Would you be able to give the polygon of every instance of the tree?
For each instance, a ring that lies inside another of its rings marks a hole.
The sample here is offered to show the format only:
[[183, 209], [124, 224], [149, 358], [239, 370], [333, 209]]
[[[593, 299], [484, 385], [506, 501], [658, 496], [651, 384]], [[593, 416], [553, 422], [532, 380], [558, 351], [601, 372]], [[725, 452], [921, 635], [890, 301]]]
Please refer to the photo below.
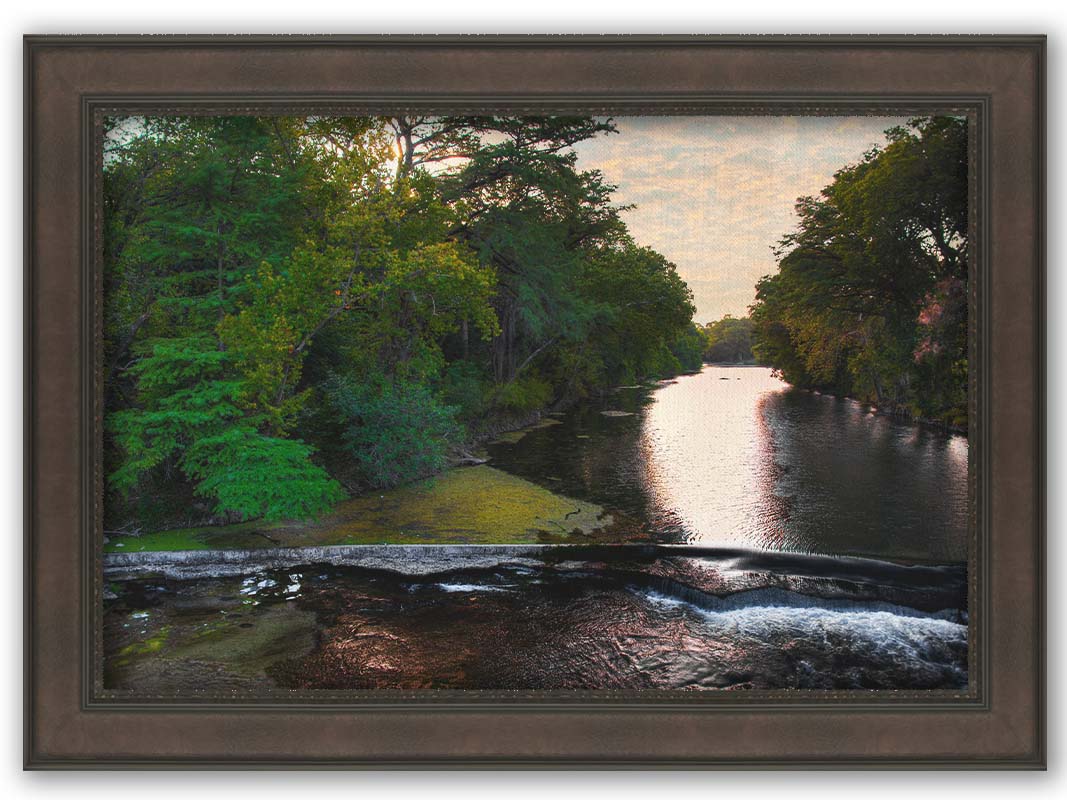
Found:
[[719, 363], [751, 363], [754, 357], [752, 350], [752, 320], [748, 318], [735, 318], [727, 314], [724, 318], [707, 324], [702, 330], [705, 341], [704, 357], [707, 361]]
[[760, 281], [752, 313], [756, 357], [776, 367], [789, 382], [859, 396], [881, 406], [958, 425], [966, 422], [967, 166], [967, 125], [961, 117], [921, 118], [887, 132], [888, 145], [870, 151], [859, 164], [842, 168], [818, 198], [800, 198], [797, 203], [798, 229], [783, 240], [778, 251], [779, 272]]
[[574, 117], [222, 117], [109, 119], [104, 175], [106, 307], [108, 512], [115, 522], [152, 513], [162, 522], [317, 516], [348, 491], [386, 488], [442, 469], [451, 453], [498, 415], [526, 415], [617, 381], [699, 367], [700, 337], [693, 327], [691, 294], [671, 263], [631, 239], [602, 175], [577, 169], [574, 143], [615, 130], [609, 120]]
[[[678, 274], [675, 265], [653, 250], [638, 246], [627, 237], [610, 245], [597, 248], [589, 253], [579, 290], [595, 310], [586, 337], [571, 349], [576, 371], [570, 379], [580, 395], [597, 386], [621, 382], [628, 383], [646, 376], [663, 376], [680, 371], [684, 367], [671, 348], [688, 336], [694, 311], [691, 291]], [[699, 368], [687, 354], [685, 369]]]
[[611, 189], [597, 172], [577, 172], [575, 153], [568, 147], [597, 133], [614, 130], [610, 123], [580, 118], [508, 118], [490, 117], [444, 121], [454, 133], [456, 125], [466, 125], [477, 134], [492, 132], [499, 141], [481, 141], [458, 168], [441, 178], [442, 195], [456, 216], [453, 233], [478, 253], [480, 261], [494, 270], [497, 285], [493, 303], [501, 328], [492, 341], [491, 359], [495, 381], [503, 383], [511, 381], [537, 358], [569, 339], [582, 339], [592, 311], [574, 289], [582, 269], [584, 249], [622, 233], [617, 208], [610, 203]]
[[[184, 473], [200, 494], [214, 499], [217, 514], [233, 518], [303, 516], [320, 512], [341, 496], [339, 485], [309, 459], [313, 449], [300, 442], [280, 439], [301, 404], [284, 395], [266, 403], [262, 388], [272, 370], [270, 355], [284, 350], [293, 325], [284, 313], [277, 315], [268, 331], [253, 343], [233, 334], [235, 323], [262, 294], [263, 285], [283, 265], [301, 234], [314, 227], [306, 214], [293, 214], [308, 203], [308, 162], [294, 153], [296, 122], [237, 117], [149, 120], [135, 136], [111, 149], [105, 175], [105, 195], [117, 206], [116, 191], [132, 182], [137, 186], [136, 205], [110, 220], [105, 245], [111, 289], [105, 347], [111, 355], [108, 396], [125, 400], [108, 417], [114, 465], [108, 484], [116, 494], [130, 496], [155, 471]], [[257, 485], [265, 471], [275, 475], [274, 492]]]

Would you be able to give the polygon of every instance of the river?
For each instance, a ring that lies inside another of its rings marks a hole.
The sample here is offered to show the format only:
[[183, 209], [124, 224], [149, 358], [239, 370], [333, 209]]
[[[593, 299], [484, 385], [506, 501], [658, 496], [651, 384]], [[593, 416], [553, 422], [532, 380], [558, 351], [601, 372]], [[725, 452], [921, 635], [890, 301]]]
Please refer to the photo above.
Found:
[[516, 442], [491, 445], [492, 465], [560, 492], [603, 505], [618, 517], [620, 536], [666, 542], [934, 561], [967, 560], [968, 450], [967, 437], [886, 417], [852, 400], [795, 390], [762, 367], [706, 367], [699, 374], [682, 376], [655, 387], [622, 387], [598, 401], [585, 402], [559, 418], [561, 424], [535, 429]]
[[[967, 552], [968, 455], [966, 438], [881, 416], [853, 401], [793, 390], [762, 367], [712, 367], [652, 386], [626, 387], [578, 405], [523, 435], [489, 445], [490, 465], [566, 496], [602, 506], [605, 529], [586, 545], [500, 559], [494, 566], [434, 568], [430, 562], [399, 571], [319, 564], [185, 580], [150, 575], [110, 582], [104, 617], [104, 686], [119, 696], [181, 698], [290, 697], [293, 691], [452, 689], [539, 690], [547, 689], [708, 690], [737, 689], [953, 689], [968, 686]], [[604, 547], [604, 540], [630, 543], [630, 547]]]

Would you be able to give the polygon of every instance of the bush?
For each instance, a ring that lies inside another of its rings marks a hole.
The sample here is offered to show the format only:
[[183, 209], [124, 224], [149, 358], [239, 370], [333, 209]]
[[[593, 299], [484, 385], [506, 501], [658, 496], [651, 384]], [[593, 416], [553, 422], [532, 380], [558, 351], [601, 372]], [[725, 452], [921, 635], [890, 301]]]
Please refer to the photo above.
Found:
[[196, 494], [216, 499], [217, 510], [244, 519], [293, 519], [316, 517], [345, 496], [339, 484], [309, 459], [314, 449], [303, 442], [267, 436], [250, 429], [235, 427], [216, 435], [200, 439], [187, 450], [184, 459], [185, 470], [197, 481]]
[[553, 398], [553, 388], [549, 382], [533, 376], [528, 376], [521, 378], [517, 378], [497, 388], [494, 397], [494, 405], [503, 410], [519, 414], [523, 414], [546, 407]]
[[638, 370], [638, 374], [643, 378], [667, 378], [678, 374], [683, 371], [682, 365], [679, 360], [671, 351], [667, 343], [661, 342], [657, 348], [646, 355]]
[[470, 420], [478, 417], [486, 411], [492, 383], [491, 379], [484, 369], [471, 362], [462, 360], [451, 363], [446, 367], [440, 383], [440, 394], [442, 402], [457, 409], [459, 417]]
[[327, 396], [334, 411], [342, 420], [343, 446], [352, 460], [359, 480], [365, 486], [378, 489], [391, 487], [438, 472], [446, 466], [448, 447], [461, 438], [462, 429], [456, 419], [457, 409], [440, 401], [428, 387], [410, 381], [379, 379], [363, 381], [334, 377], [327, 385]]

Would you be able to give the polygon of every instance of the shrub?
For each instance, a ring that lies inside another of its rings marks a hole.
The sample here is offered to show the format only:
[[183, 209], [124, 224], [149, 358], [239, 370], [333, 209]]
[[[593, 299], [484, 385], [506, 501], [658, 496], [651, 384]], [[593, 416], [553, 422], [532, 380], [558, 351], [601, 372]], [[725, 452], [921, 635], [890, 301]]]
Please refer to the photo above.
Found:
[[451, 363], [446, 367], [440, 383], [440, 398], [445, 404], [456, 408], [459, 417], [470, 420], [477, 417], [486, 411], [491, 390], [491, 379], [484, 369], [473, 363], [461, 360]]
[[445, 467], [449, 446], [460, 439], [462, 429], [456, 420], [457, 409], [441, 402], [428, 387], [413, 382], [380, 378], [364, 381], [335, 377], [328, 382], [327, 391], [329, 402], [342, 421], [343, 445], [353, 462], [360, 482], [370, 488], [389, 488], [439, 471]]
[[547, 406], [553, 397], [553, 388], [549, 382], [535, 376], [527, 376], [522, 378], [517, 378], [497, 388], [494, 397], [494, 405], [502, 410], [520, 414], [527, 413]]
[[218, 434], [200, 439], [187, 450], [184, 459], [185, 470], [197, 481], [196, 494], [215, 499], [219, 511], [234, 515], [241, 519], [289, 519], [314, 517], [328, 510], [332, 504], [344, 498], [344, 491], [323, 469], [310, 461], [313, 448], [302, 442], [271, 437], [246, 428], [234, 427]]

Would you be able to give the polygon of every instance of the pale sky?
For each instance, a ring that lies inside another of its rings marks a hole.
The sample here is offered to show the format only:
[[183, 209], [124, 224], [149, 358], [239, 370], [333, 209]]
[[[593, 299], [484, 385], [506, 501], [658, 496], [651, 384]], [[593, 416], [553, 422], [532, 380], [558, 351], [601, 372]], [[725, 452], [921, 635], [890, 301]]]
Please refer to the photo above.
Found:
[[818, 193], [841, 167], [859, 161], [866, 150], [885, 142], [884, 129], [905, 123], [907, 118], [862, 116], [813, 117], [809, 116], [716, 116], [684, 117], [644, 116], [614, 118], [620, 132], [577, 144], [580, 169], [600, 169], [608, 182], [619, 187], [613, 199], [620, 204], [637, 206], [624, 215], [637, 244], [650, 246], [671, 260], [694, 293], [697, 322], [705, 323], [726, 315], [746, 316], [758, 279], [777, 270], [771, 247], [796, 227], [795, 198]]

